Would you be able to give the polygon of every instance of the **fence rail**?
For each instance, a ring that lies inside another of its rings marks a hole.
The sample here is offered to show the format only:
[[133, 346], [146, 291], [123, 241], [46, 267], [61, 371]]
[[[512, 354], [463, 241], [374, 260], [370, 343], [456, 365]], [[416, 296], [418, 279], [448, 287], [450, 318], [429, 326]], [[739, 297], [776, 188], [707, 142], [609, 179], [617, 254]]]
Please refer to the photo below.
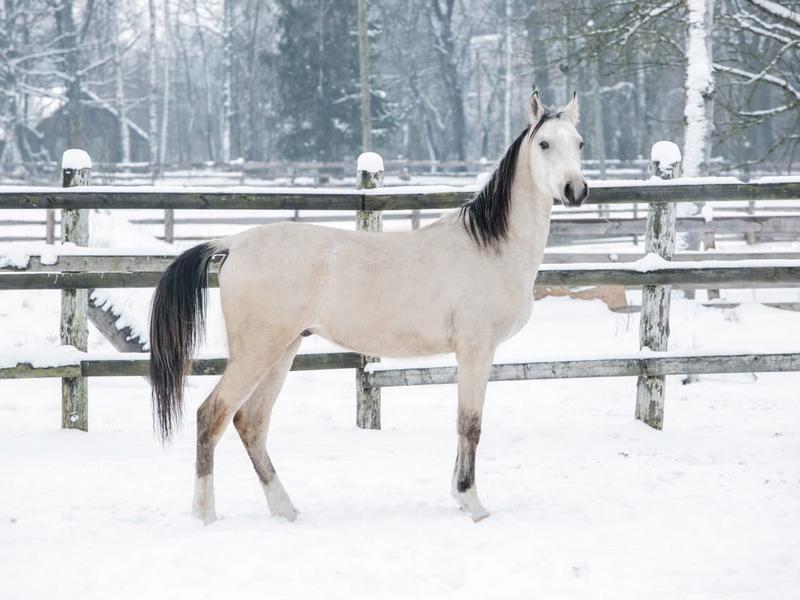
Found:
[[[87, 186], [69, 189], [0, 187], [0, 209], [142, 209], [289, 210], [320, 210], [384, 211], [457, 208], [474, 195], [476, 188], [448, 188], [437, 186], [422, 188], [379, 188], [375, 190], [324, 190], [316, 188], [258, 189], [232, 187], [228, 190], [186, 187], [128, 187]], [[591, 186], [589, 202], [595, 204], [791, 200], [800, 200], [800, 181], [782, 182], [729, 182], [708, 184], [699, 179], [695, 182], [668, 184], [652, 184], [615, 186], [606, 184]]]
[[[51, 378], [139, 376], [149, 376], [149, 358], [148, 354], [126, 353], [118, 358], [100, 357], [87, 354], [85, 358], [70, 361], [66, 360], [57, 365], [49, 366], [34, 366], [29, 362], [20, 362], [13, 366], [0, 368], [0, 379]], [[297, 354], [291, 368], [295, 371], [304, 371], [334, 369], [353, 369], [362, 365], [361, 356], [355, 353], [342, 352], [338, 353]], [[227, 358], [220, 357], [194, 359], [191, 368], [191, 375], [221, 375], [227, 363]], [[78, 354], [74, 349], [66, 348], [73, 354]]]
[[[742, 353], [721, 354], [695, 353], [670, 353], [667, 357], [644, 353], [627, 357], [536, 361], [520, 363], [503, 363], [494, 365], [490, 373], [490, 381], [512, 381], [536, 379], [581, 378], [597, 377], [658, 376], [681, 374], [713, 374], [744, 372], [779, 372], [796, 371], [800, 362], [800, 353], [772, 353], [764, 354]], [[52, 366], [33, 366], [28, 362], [21, 362], [11, 367], [0, 368], [0, 379], [83, 377], [122, 377], [145, 376], [149, 375], [149, 358], [146, 354], [130, 353], [121, 358], [94, 357], [90, 354], [75, 360]], [[457, 370], [456, 366], [387, 368], [378, 364], [367, 365], [363, 376], [365, 385], [372, 388], [423, 385], [451, 384], [456, 382]], [[355, 353], [336, 353], [297, 354], [290, 370], [302, 371], [357, 368], [362, 366], [362, 357]], [[191, 375], [202, 376], [222, 375], [228, 360], [223, 357], [202, 357], [194, 360], [191, 369]]]
[[[510, 381], [544, 379], [638, 376], [662, 376], [680, 374], [715, 374], [745, 372], [777, 372], [796, 371], [800, 362], [800, 353], [750, 354], [707, 354], [688, 353], [665, 356], [636, 356], [621, 358], [526, 362], [492, 365], [489, 381]], [[392, 369], [381, 368], [370, 370], [365, 375], [366, 385], [380, 387], [445, 384], [457, 383], [457, 368], [453, 366]]]
[[[537, 287], [556, 286], [581, 286], [620, 285], [628, 287], [640, 287], [650, 285], [671, 285], [691, 289], [745, 287], [794, 287], [800, 285], [800, 260], [771, 260], [759, 260], [716, 262], [711, 266], [700, 261], [662, 264], [643, 267], [633, 263], [610, 266], [606, 264], [541, 265], [536, 281]], [[171, 261], [171, 257], [153, 257], [71, 256], [56, 270], [51, 270], [54, 265], [43, 265], [39, 256], [33, 261], [34, 269], [19, 270], [9, 267], [0, 268], [0, 290], [39, 289], [143, 288], [155, 286], [163, 270]], [[218, 287], [217, 270], [213, 266], [209, 274], [209, 286]]]

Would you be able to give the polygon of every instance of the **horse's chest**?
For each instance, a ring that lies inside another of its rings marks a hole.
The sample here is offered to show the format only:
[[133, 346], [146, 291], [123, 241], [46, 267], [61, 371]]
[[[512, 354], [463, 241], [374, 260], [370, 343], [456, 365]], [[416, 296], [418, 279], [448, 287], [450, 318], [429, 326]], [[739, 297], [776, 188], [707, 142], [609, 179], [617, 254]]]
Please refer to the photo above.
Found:
[[510, 300], [508, 307], [508, 312], [500, 329], [500, 337], [501, 341], [507, 340], [521, 330], [529, 320], [532, 311], [533, 301], [533, 297], [532, 294], [522, 295]]

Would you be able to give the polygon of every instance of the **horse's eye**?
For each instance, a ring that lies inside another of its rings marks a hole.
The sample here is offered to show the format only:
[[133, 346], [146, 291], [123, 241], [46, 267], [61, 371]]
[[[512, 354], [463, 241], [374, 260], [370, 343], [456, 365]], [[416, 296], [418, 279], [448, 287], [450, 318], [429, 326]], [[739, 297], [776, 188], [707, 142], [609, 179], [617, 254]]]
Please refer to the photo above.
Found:
[[584, 145], [585, 145], [583, 141], [582, 140], [579, 144], [579, 149], [583, 149]]
[[539, 143], [539, 144], [542, 149], [543, 150], [547, 150], [549, 147], [549, 143], [545, 141], [543, 141]]

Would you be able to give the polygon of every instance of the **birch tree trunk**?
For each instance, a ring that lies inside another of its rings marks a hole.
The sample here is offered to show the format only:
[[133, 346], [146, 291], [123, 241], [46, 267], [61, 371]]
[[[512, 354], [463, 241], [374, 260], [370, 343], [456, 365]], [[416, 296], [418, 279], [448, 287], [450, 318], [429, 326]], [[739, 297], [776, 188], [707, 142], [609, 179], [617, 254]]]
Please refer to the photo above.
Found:
[[120, 155], [123, 163], [131, 163], [130, 146], [130, 133], [128, 125], [126, 103], [124, 85], [124, 77], [120, 44], [119, 29], [118, 19], [119, 20], [118, 4], [117, 0], [113, 0], [111, 8], [112, 11], [111, 22], [115, 63], [115, 87], [116, 101], [119, 119], [120, 139]]
[[644, 50], [640, 49], [637, 54], [638, 58], [636, 77], [636, 96], [637, 116], [636, 121], [638, 125], [638, 139], [639, 143], [638, 152], [641, 157], [646, 157], [651, 147], [650, 136], [651, 138], [649, 122], [647, 115], [647, 75], [645, 69], [645, 65], [646, 59]]
[[223, 88], [222, 92], [223, 96], [222, 135], [222, 161], [228, 163], [232, 160], [231, 136], [232, 106], [232, 78], [233, 58], [232, 35], [232, 11], [233, 7], [232, 0], [224, 0], [223, 7]]
[[372, 151], [371, 112], [370, 85], [369, 44], [368, 36], [366, 0], [358, 0], [358, 33], [359, 63], [361, 106], [362, 152]]
[[558, 104], [565, 105], [571, 97], [574, 90], [573, 80], [571, 70], [571, 66], [569, 62], [571, 60], [574, 47], [574, 42], [571, 36], [571, 25], [568, 11], [564, 11], [562, 22], [562, 33], [565, 46], [565, 51], [566, 57], [563, 64], [561, 65], [562, 69], [564, 86], [564, 93], [563, 100]]
[[197, 0], [194, 0], [193, 7], [194, 20], [201, 52], [205, 106], [206, 112], [206, 138], [208, 154], [208, 159], [214, 161], [216, 156], [215, 145], [214, 141], [215, 137], [214, 133], [215, 129], [214, 123], [208, 62], [208, 53], [199, 14], [199, 10]]
[[[591, 66], [592, 98], [592, 103], [594, 127], [593, 144], [594, 156], [597, 161], [600, 179], [606, 179], [605, 136], [602, 103], [602, 95], [599, 74], [599, 70], [600, 56], [595, 56]], [[609, 215], [608, 209], [608, 205], [598, 205], [598, 216], [604, 217]]]
[[[712, 43], [712, 33], [714, 9], [714, 0], [686, 0], [688, 9], [687, 54], [684, 119], [685, 123], [683, 158], [683, 174], [687, 177], [697, 177], [706, 174], [711, 150], [711, 135], [713, 128], [713, 103], [714, 89]], [[689, 217], [701, 214], [703, 203], [680, 203], [678, 210], [678, 217]], [[684, 234], [683, 249], [695, 251], [700, 249], [701, 235], [698, 231]], [[694, 298], [694, 290], [684, 290], [686, 298]]]
[[153, 170], [158, 162], [157, 86], [157, 63], [156, 30], [156, 9], [155, 0], [149, 0], [149, 54], [148, 58], [149, 76], [148, 114], [149, 162]]
[[685, 134], [683, 154], [683, 172], [685, 177], [697, 177], [703, 175], [707, 168], [707, 160], [710, 155], [711, 135], [713, 128], [713, 103], [714, 89], [712, 43], [714, 0], [687, 0], [688, 16], [686, 94], [684, 115], [685, 123]]
[[504, 67], [505, 72], [504, 87], [504, 121], [503, 125], [504, 147], [510, 146], [511, 142], [511, 107], [512, 85], [512, 72], [513, 46], [511, 20], [512, 13], [511, 0], [505, 0], [505, 22]]
[[246, 159], [257, 160], [262, 156], [262, 150], [269, 142], [263, 139], [261, 123], [263, 116], [258, 106], [257, 85], [259, 80], [257, 76], [257, 41], [259, 34], [260, 13], [262, 4], [261, 0], [254, 0], [253, 5], [252, 29], [249, 42], [248, 61], [248, 146]]
[[169, 116], [170, 88], [170, 63], [171, 59], [170, 50], [170, 21], [169, 0], [164, 0], [164, 44], [163, 67], [163, 90], [162, 111], [161, 134], [159, 149], [159, 163], [162, 173], [166, 162]]

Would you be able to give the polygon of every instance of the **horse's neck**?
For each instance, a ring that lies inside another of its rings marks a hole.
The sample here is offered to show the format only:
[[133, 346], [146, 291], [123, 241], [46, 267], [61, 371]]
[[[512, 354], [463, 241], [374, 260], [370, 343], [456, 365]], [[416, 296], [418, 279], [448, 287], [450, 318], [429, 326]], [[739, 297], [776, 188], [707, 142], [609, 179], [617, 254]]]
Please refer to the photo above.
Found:
[[509, 215], [509, 233], [507, 242], [510, 258], [519, 261], [524, 269], [537, 269], [543, 257], [549, 229], [552, 200], [545, 194], [541, 193], [533, 181], [529, 164], [529, 149], [526, 144], [520, 151], [514, 182], [511, 193], [511, 203]]

